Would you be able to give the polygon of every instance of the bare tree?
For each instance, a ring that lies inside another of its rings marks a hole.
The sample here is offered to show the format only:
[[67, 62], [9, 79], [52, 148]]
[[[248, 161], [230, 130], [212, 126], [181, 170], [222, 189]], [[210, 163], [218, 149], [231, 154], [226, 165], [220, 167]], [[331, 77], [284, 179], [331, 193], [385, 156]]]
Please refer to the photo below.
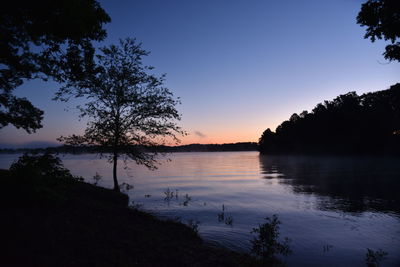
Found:
[[143, 164], [149, 168], [155, 168], [156, 158], [157, 153], [144, 149], [153, 146], [164, 144], [166, 140], [172, 140], [179, 143], [177, 136], [185, 134], [177, 124], [181, 117], [176, 108], [179, 103], [179, 99], [175, 99], [170, 90], [163, 86], [164, 76], [158, 77], [149, 73], [152, 67], [142, 65], [142, 57], [149, 55], [135, 40], [129, 38], [121, 41], [119, 46], [113, 45], [101, 48], [101, 54], [97, 56], [95, 72], [87, 74], [85, 78], [70, 82], [60, 89], [56, 96], [58, 100], [67, 101], [71, 98], [78, 98], [83, 97], [87, 99], [84, 105], [78, 107], [81, 117], [88, 117], [89, 121], [83, 135], [74, 135], [66, 137], [60, 137], [60, 140], [72, 145], [91, 145], [98, 146], [103, 151], [111, 152], [108, 159], [113, 163], [113, 172], [114, 190], [120, 191], [117, 177], [117, 170], [118, 160], [121, 156], [125, 159], [132, 159], [138, 164]]

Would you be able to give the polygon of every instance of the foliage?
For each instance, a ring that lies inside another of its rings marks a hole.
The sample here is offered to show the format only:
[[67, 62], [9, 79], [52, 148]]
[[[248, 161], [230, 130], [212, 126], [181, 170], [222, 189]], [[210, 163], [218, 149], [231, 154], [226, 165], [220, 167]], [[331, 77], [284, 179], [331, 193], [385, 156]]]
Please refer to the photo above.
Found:
[[366, 262], [367, 266], [372, 267], [378, 267], [380, 266], [380, 262], [389, 254], [381, 249], [375, 251], [371, 249], [367, 248], [366, 258]]
[[17, 128], [21, 128], [25, 129], [28, 133], [32, 133], [37, 129], [41, 128], [42, 126], [41, 122], [43, 118], [43, 111], [35, 107], [25, 98], [18, 98], [10, 94], [7, 94], [0, 91], [0, 128], [4, 127], [11, 123]]
[[278, 239], [280, 234], [279, 231], [279, 226], [281, 222], [278, 218], [278, 216], [274, 214], [271, 218], [267, 217], [266, 220], [267, 222], [263, 224], [260, 224], [258, 228], [253, 228], [252, 233], [258, 234], [258, 237], [251, 241], [252, 245], [252, 252], [258, 257], [265, 262], [272, 263], [277, 261], [276, 256], [277, 254], [288, 255], [292, 252], [289, 247], [290, 240], [286, 237], [283, 242], [279, 242]]
[[311, 112], [304, 111], [300, 115], [294, 114], [289, 119], [278, 126], [273, 133], [269, 128], [264, 132], [259, 141], [260, 152], [264, 154], [318, 153], [341, 154], [394, 154], [399, 152], [400, 144], [400, 84], [395, 84], [389, 89], [359, 96], [354, 92], [341, 95], [333, 100], [318, 104]]
[[[71, 174], [69, 170], [65, 168], [59, 158], [49, 153], [43, 154], [25, 154], [22, 156], [10, 166], [10, 175], [13, 179], [7, 182], [9, 187], [21, 184], [19, 190], [20, 194], [24, 195], [24, 198], [32, 200], [37, 204], [29, 203], [29, 205], [55, 205], [66, 202], [70, 196], [65, 192], [69, 187], [83, 181], [83, 177], [76, 177]], [[3, 196], [9, 201], [16, 198], [6, 193], [7, 196]]]
[[72, 145], [89, 145], [98, 146], [106, 151], [112, 151], [109, 160], [113, 162], [114, 189], [118, 191], [119, 187], [116, 173], [118, 158], [123, 155], [125, 160], [132, 159], [138, 164], [142, 164], [151, 169], [155, 168], [157, 152], [147, 152], [144, 147], [153, 147], [164, 143], [167, 137], [178, 142], [177, 134], [183, 134], [183, 132], [175, 122], [181, 118], [175, 107], [179, 103], [168, 88], [163, 86], [164, 76], [158, 77], [148, 73], [153, 67], [143, 66], [142, 58], [148, 54], [135, 40], [130, 38], [121, 41], [119, 46], [113, 45], [101, 48], [101, 54], [97, 55], [95, 65], [96, 73], [88, 73], [81, 79], [67, 82], [65, 86], [57, 93], [57, 100], [67, 101], [71, 98], [85, 97], [87, 101], [83, 106], [78, 106], [81, 116], [90, 118], [84, 134], [80, 136], [74, 135], [67, 137], [61, 137], [60, 140]]
[[385, 58], [391, 61], [395, 60], [400, 61], [400, 2], [397, 0], [369, 0], [363, 4], [357, 18], [357, 23], [363, 26], [368, 26], [364, 38], [368, 38], [373, 42], [377, 39], [383, 39], [392, 43], [387, 45], [383, 54]]
[[189, 219], [188, 222], [188, 226], [197, 234], [198, 234], [200, 221], [192, 219]]
[[95, 172], [97, 173], [92, 177], [94, 178], [92, 178], [94, 182], [92, 183], [96, 186], [97, 186], [99, 182], [102, 178], [102, 177], [99, 173]]
[[74, 80], [79, 79], [83, 73], [92, 71], [92, 65], [94, 49], [90, 41], [99, 41], [104, 39], [106, 35], [103, 25], [111, 20], [96, 0], [61, 0], [57, 1], [47, 0], [30, 1], [26, 0], [15, 0], [3, 5], [0, 11], [0, 111], [0, 128], [12, 123], [15, 127], [25, 129], [29, 134], [42, 127], [41, 123], [43, 112], [35, 107], [25, 98], [18, 98], [13, 95], [13, 90], [27, 80], [39, 78], [47, 81], [50, 77], [61, 83], [70, 79]]
[[10, 166], [11, 173], [17, 177], [44, 177], [52, 179], [63, 178], [73, 178], [73, 177], [69, 170], [65, 168], [59, 158], [47, 153], [42, 155], [31, 155], [25, 154]]

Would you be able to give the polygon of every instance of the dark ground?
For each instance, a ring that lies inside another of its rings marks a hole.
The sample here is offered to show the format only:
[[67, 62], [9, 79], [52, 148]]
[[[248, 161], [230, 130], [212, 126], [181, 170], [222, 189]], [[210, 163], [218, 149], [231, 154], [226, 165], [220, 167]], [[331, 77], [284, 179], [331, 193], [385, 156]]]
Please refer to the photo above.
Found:
[[221, 248], [213, 248], [206, 246], [193, 230], [178, 222], [162, 221], [149, 214], [134, 209], [128, 208], [128, 197], [123, 194], [71, 179], [59, 180], [60, 179], [40, 180], [39, 178], [11, 177], [10, 171], [0, 170], [0, 233], [2, 246], [0, 254], [0, 266], [256, 266], [254, 259], [247, 255], [240, 254]]

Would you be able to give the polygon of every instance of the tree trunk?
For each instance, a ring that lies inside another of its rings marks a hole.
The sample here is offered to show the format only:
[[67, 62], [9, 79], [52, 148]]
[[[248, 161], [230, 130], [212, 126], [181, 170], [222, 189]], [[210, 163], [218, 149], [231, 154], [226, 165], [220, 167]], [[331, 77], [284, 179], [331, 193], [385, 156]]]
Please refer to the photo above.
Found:
[[[117, 178], [117, 165], [119, 150], [120, 127], [120, 113], [119, 104], [117, 110], [116, 108], [116, 113], [114, 129], [114, 135], [113, 154], [113, 175], [114, 187], [114, 191], [120, 192], [120, 189]], [[118, 104], [118, 100], [117, 98], [117, 102]]]
[[114, 191], [120, 192], [120, 189], [117, 178], [117, 165], [118, 157], [117, 153], [114, 152], [113, 161], [113, 175], [114, 187]]

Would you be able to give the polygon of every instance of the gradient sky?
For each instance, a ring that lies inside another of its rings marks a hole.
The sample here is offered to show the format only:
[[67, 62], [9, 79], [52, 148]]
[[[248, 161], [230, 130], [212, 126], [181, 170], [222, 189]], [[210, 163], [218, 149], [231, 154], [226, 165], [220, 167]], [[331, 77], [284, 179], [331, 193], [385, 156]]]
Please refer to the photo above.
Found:
[[[356, 23], [356, 17], [363, 0], [283, 0], [279, 1], [243, 0], [239, 1], [227, 0], [143, 0], [127, 1], [99, 1], [112, 18], [112, 22], [106, 25], [108, 37], [101, 45], [116, 43], [119, 38], [136, 37], [151, 54], [144, 63], [155, 66], [157, 73], [167, 73], [167, 87], [183, 100], [178, 109], [182, 114], [181, 126], [190, 134], [181, 143], [216, 143], [250, 141], [257, 141], [263, 131], [268, 127], [273, 129], [292, 114], [311, 109], [318, 103], [350, 91], [361, 93], [386, 89], [391, 85], [400, 82], [400, 64], [396, 62], [388, 63], [383, 58], [384, 42], [373, 43], [362, 38], [366, 30]], [[65, 107], [75, 105], [50, 101], [58, 84], [31, 81], [18, 88], [15, 94], [27, 97], [38, 107], [45, 111], [44, 128], [30, 135], [11, 126], [0, 129], [0, 143], [17, 143], [33, 141], [53, 141], [61, 135], [83, 132], [85, 123], [77, 121], [77, 111], [65, 111]]]

